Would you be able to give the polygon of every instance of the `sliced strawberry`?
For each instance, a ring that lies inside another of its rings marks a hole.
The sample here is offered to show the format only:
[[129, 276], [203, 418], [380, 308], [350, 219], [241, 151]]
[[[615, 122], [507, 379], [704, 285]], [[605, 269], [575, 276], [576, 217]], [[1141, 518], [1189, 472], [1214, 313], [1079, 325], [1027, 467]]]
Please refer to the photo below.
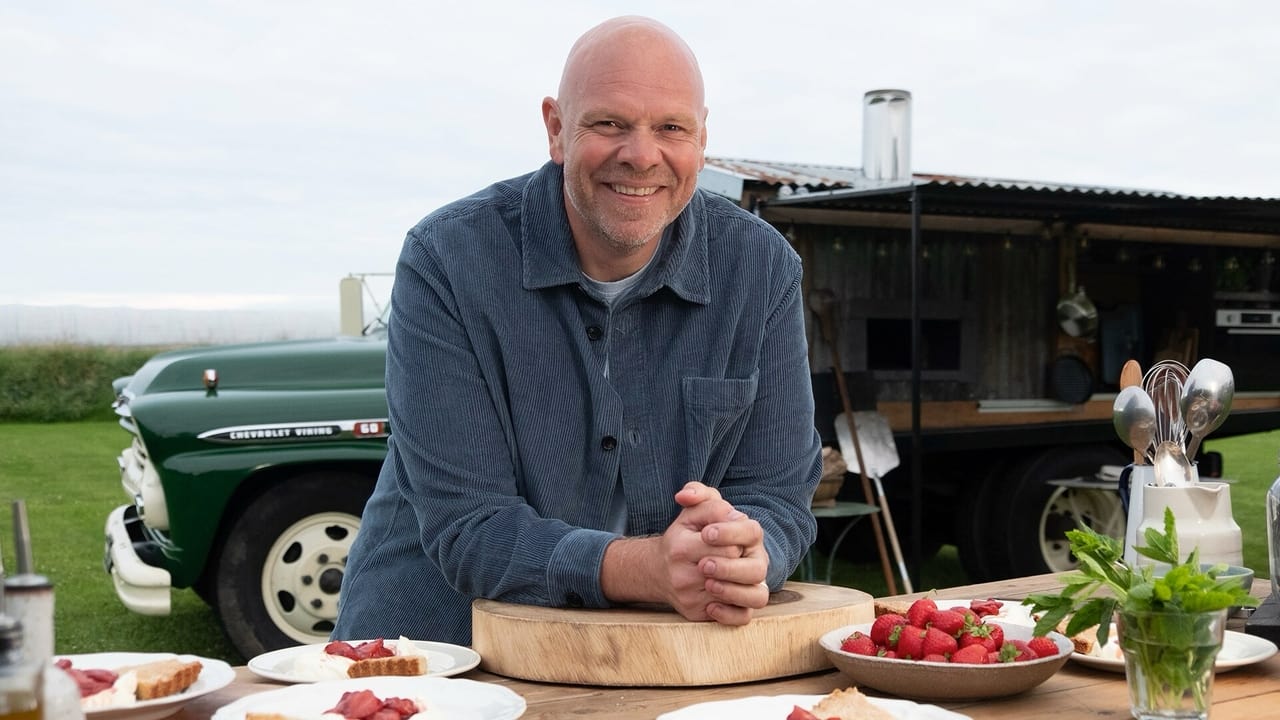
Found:
[[348, 658], [354, 661], [360, 659], [354, 647], [348, 643], [343, 641], [332, 641], [325, 646], [324, 651], [326, 654], [335, 655]]
[[410, 699], [395, 697], [390, 697], [383, 700], [383, 708], [393, 710], [398, 713], [401, 717], [409, 717], [419, 712], [416, 702]]
[[787, 716], [786, 720], [821, 720], [811, 712], [798, 706], [793, 706], [791, 713]]
[[980, 617], [984, 617], [988, 615], [997, 615], [1002, 607], [1003, 603], [993, 599], [981, 600], [975, 599], [970, 601], [970, 609]]
[[372, 691], [366, 690], [344, 692], [336, 706], [325, 712], [340, 714], [347, 718], [363, 719], [369, 717], [382, 708], [382, 702]]
[[355, 651], [360, 659], [369, 659], [394, 656], [394, 652], [390, 649], [386, 647], [382, 638], [374, 639], [360, 644], [355, 647]]

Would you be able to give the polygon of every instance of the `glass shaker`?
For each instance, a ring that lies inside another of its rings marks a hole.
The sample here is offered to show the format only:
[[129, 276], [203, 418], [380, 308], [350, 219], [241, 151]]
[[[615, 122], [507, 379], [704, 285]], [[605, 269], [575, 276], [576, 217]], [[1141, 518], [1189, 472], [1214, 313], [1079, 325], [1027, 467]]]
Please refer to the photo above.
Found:
[[43, 720], [41, 701], [43, 664], [27, 661], [23, 652], [23, 630], [20, 621], [5, 615], [0, 615], [0, 720]]
[[1280, 599], [1280, 477], [1278, 477], [1267, 493], [1265, 509], [1267, 531], [1269, 568], [1271, 581], [1271, 594], [1273, 598]]

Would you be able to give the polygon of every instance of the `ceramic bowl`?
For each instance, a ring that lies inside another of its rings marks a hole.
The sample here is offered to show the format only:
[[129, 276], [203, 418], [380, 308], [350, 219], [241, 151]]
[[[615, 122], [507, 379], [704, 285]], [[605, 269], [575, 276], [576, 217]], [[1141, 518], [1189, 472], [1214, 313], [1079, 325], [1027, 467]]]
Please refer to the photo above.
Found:
[[[1025, 692], [1044, 682], [1066, 663], [1074, 648], [1070, 640], [1057, 632], [1048, 633], [1060, 650], [1057, 656], [1022, 662], [982, 665], [970, 665], [895, 659], [853, 654], [839, 649], [842, 641], [855, 631], [869, 633], [871, 622], [843, 627], [824, 633], [819, 642], [834, 665], [857, 685], [913, 700], [938, 701], [996, 698]], [[999, 624], [1004, 630], [1006, 639], [1030, 640], [1033, 627], [987, 620], [988, 624]]]
[[[1226, 571], [1218, 573], [1218, 579], [1236, 579], [1245, 590], [1249, 591], [1252, 587], [1255, 574], [1251, 568], [1240, 566], [1228, 565]], [[1169, 566], [1161, 564], [1156, 566], [1154, 573], [1156, 577], [1161, 577], [1167, 571]], [[1200, 566], [1201, 571], [1207, 571], [1218, 563], [1201, 563]]]

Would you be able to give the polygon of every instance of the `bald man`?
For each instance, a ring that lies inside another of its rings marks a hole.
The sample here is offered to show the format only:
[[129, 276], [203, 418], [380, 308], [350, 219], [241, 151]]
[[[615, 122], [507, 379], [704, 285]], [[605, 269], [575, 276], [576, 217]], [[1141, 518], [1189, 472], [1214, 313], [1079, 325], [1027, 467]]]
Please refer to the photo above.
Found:
[[556, 97], [541, 102], [551, 160], [535, 172], [496, 184], [430, 214], [409, 232], [397, 265], [388, 338], [387, 391], [392, 432], [388, 453], [348, 560], [333, 639], [398, 637], [470, 644], [472, 599], [483, 598], [544, 606], [600, 608], [635, 602], [664, 603], [689, 620], [744, 625], [793, 571], [816, 534], [809, 501], [821, 475], [820, 440], [814, 428], [798, 256], [772, 227], [729, 202], [696, 189], [707, 137], [703, 80], [694, 53], [670, 28], [647, 18], [622, 16], [590, 29], [570, 49]]

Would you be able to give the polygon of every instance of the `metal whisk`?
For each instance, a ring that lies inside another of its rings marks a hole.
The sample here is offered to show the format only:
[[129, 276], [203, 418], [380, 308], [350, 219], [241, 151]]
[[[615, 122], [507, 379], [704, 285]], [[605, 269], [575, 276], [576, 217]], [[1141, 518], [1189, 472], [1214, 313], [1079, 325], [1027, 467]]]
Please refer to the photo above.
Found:
[[1152, 400], [1156, 411], [1155, 428], [1152, 439], [1152, 454], [1151, 459], [1157, 485], [1186, 485], [1194, 482], [1194, 472], [1185, 454], [1187, 429], [1181, 410], [1183, 388], [1189, 373], [1188, 367], [1174, 360], [1164, 360], [1153, 365], [1143, 377], [1143, 386]]
[[1151, 398], [1156, 408], [1156, 426], [1153, 442], [1154, 447], [1165, 441], [1174, 442], [1185, 449], [1186, 427], [1181, 411], [1183, 388], [1190, 370], [1178, 360], [1162, 360], [1151, 366], [1143, 377], [1143, 387]]

